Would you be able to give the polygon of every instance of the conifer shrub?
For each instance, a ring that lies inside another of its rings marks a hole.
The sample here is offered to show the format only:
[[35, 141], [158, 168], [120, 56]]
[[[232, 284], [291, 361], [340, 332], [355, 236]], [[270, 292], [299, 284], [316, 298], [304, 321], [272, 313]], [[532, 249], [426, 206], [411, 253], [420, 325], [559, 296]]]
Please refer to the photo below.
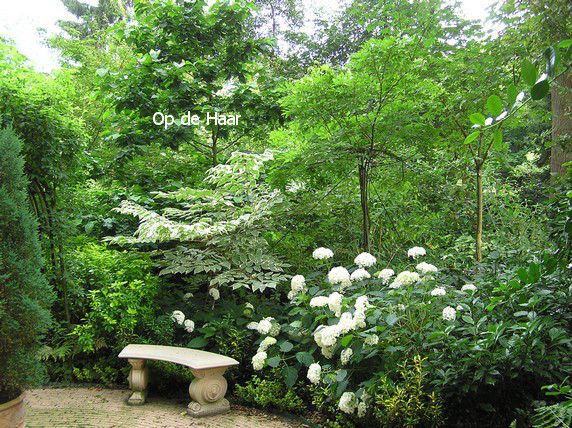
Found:
[[24, 174], [24, 160], [20, 153], [22, 145], [12, 129], [2, 129], [0, 133], [0, 403], [9, 401], [17, 397], [21, 391], [32, 385], [38, 380], [40, 366], [36, 355], [42, 334], [46, 331], [50, 321], [49, 307], [53, 301], [54, 294], [42, 272], [43, 259], [38, 238], [38, 225], [30, 209], [26, 191], [27, 180]]

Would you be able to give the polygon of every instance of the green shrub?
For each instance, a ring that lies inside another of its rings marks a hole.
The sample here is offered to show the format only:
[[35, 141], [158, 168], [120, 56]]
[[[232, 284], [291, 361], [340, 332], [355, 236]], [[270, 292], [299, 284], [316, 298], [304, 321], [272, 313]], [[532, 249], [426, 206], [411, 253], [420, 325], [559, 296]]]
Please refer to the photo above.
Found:
[[374, 408], [375, 419], [384, 427], [406, 427], [414, 428], [418, 426], [429, 427], [436, 427], [443, 426], [442, 409], [442, 400], [433, 392], [428, 394], [425, 390], [424, 374], [422, 365], [423, 359], [417, 355], [413, 360], [413, 365], [406, 361], [400, 365], [401, 382], [396, 384], [392, 382], [383, 382], [375, 396], [375, 402], [379, 405]]
[[301, 398], [296, 393], [294, 389], [287, 389], [282, 381], [273, 379], [264, 379], [254, 375], [244, 386], [236, 385], [236, 395], [241, 399], [248, 403], [256, 404], [266, 408], [273, 407], [281, 410], [300, 413], [305, 407]]
[[21, 143], [11, 129], [0, 130], [0, 329], [0, 403], [13, 399], [25, 388], [37, 382], [39, 371], [39, 363], [36, 356], [41, 336], [49, 325], [50, 317], [48, 309], [53, 300], [53, 293], [42, 273], [42, 257], [37, 235], [37, 223], [30, 211], [26, 191], [27, 184], [24, 174], [24, 161], [20, 154]]
[[[470, 425], [476, 420], [495, 426], [508, 425], [515, 416], [521, 418], [523, 409], [531, 409], [542, 384], [572, 375], [570, 328], [572, 317], [572, 283], [564, 261], [546, 253], [519, 270], [510, 266], [492, 273], [481, 273], [471, 280], [464, 275], [446, 271], [439, 272], [437, 267], [418, 260], [412, 261], [409, 268], [396, 276], [394, 272], [375, 272], [376, 258], [366, 253], [357, 257], [355, 263], [369, 269], [337, 266], [330, 261], [320, 260], [320, 268], [329, 270], [326, 281], [322, 272], [292, 278], [289, 302], [268, 315], [258, 310], [259, 321], [246, 325], [257, 332], [253, 339], [260, 346], [252, 359], [253, 370], [261, 371], [268, 367], [289, 387], [309, 382], [325, 388], [329, 406], [337, 404], [337, 411], [358, 425], [367, 423], [372, 407], [372, 396], [380, 406], [376, 415], [380, 423], [395, 427], [394, 411], [404, 423], [436, 426], [448, 418]], [[423, 386], [414, 390], [409, 370], [400, 366], [403, 361], [411, 361], [419, 355], [423, 362]]]

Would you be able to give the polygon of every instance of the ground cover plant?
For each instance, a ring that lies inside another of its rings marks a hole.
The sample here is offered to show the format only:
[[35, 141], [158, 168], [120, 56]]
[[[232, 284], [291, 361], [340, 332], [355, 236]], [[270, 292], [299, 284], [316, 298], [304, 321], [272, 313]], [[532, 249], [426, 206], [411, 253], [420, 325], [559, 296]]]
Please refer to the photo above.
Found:
[[[232, 402], [299, 415], [323, 427], [565, 426], [571, 420], [570, 391], [572, 375], [572, 119], [572, 7], [568, 1], [500, 1], [490, 8], [486, 25], [463, 12], [467, 2], [354, 0], [309, 13], [310, 2], [285, 0], [227, 1], [133, 0], [66, 0], [63, 4], [78, 19], [59, 21], [60, 34], [45, 36], [45, 43], [58, 53], [60, 68], [41, 73], [20, 53], [10, 34], [0, 34], [0, 285], [0, 404], [16, 396], [22, 389], [47, 382], [125, 385], [129, 368], [117, 355], [130, 342], [216, 351], [241, 363], [227, 372]], [[182, 367], [158, 361], [149, 365], [152, 390], [186, 396], [192, 375]], [[236, 125], [205, 121], [213, 114], [241, 117]], [[156, 125], [153, 116], [173, 116], [173, 123]], [[199, 117], [195, 124], [180, 119], [186, 113]]]

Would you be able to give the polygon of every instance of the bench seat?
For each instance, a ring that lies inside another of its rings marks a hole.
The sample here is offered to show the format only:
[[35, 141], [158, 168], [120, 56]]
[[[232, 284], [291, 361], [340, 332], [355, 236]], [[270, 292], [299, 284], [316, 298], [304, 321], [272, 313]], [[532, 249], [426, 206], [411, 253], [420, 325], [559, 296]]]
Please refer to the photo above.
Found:
[[227, 388], [227, 383], [223, 375], [227, 368], [239, 364], [235, 359], [214, 353], [192, 349], [168, 346], [137, 344], [130, 344], [121, 351], [118, 357], [128, 359], [131, 369], [128, 379], [132, 394], [127, 401], [129, 405], [143, 405], [147, 395], [148, 371], [146, 365], [146, 360], [156, 360], [175, 363], [189, 367], [194, 377], [188, 390], [192, 400], [187, 409], [187, 413], [194, 417], [199, 417], [222, 413], [230, 410], [229, 402], [224, 398]]

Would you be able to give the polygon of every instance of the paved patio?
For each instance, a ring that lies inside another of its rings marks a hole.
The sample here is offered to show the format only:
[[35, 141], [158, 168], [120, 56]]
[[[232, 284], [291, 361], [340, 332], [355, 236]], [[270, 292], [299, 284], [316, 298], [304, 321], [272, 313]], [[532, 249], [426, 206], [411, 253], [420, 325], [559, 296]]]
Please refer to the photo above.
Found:
[[90, 427], [105, 428], [169, 428], [188, 427], [221, 428], [289, 428], [306, 426], [277, 416], [254, 409], [231, 405], [231, 413], [200, 419], [194, 419], [186, 415], [187, 399], [167, 399], [150, 394], [145, 406], [135, 407], [126, 405], [126, 400], [130, 392], [126, 390], [91, 388], [55, 388], [30, 390], [26, 394], [26, 422], [28, 428], [56, 428], [60, 427], [73, 428], [86, 428]]

